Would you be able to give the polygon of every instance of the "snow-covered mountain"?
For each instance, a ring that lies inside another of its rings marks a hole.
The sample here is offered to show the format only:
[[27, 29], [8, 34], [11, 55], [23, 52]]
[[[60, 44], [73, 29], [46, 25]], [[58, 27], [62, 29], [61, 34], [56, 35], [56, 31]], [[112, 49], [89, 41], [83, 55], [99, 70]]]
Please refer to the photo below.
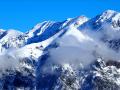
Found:
[[120, 90], [120, 49], [119, 51], [120, 45], [120, 13], [112, 10], [108, 10], [90, 19], [84, 16], [80, 16], [75, 18], [70, 18], [66, 20], [61, 22], [47, 21], [37, 24], [33, 29], [25, 33], [19, 31], [13, 30], [4, 30], [0, 29], [0, 90]]

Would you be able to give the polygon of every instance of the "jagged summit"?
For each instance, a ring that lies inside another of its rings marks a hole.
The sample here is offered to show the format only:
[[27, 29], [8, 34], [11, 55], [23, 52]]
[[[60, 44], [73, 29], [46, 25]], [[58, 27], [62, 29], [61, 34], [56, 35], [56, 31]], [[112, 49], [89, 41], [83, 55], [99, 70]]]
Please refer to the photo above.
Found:
[[86, 23], [82, 25], [81, 24], [80, 29], [87, 28], [85, 29], [90, 28], [93, 30], [98, 30], [96, 31], [103, 29], [104, 27], [105, 25], [106, 27], [106, 23], [110, 28], [113, 28], [117, 30], [119, 30], [120, 28], [120, 13], [112, 10], [107, 10], [102, 13], [98, 15], [93, 18], [92, 18], [86, 22], [84, 22]]

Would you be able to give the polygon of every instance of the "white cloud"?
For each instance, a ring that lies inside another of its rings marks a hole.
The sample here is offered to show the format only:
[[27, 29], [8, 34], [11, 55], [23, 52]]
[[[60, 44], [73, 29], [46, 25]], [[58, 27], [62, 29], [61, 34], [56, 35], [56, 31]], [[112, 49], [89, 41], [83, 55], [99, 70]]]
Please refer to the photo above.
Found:
[[108, 34], [111, 39], [113, 39], [112, 33], [109, 33], [110, 32], [114, 32], [113, 31], [110, 27], [109, 29], [107, 26], [104, 29], [107, 27], [107, 29], [110, 31], [108, 32], [109, 31], [101, 31], [85, 30], [79, 31], [75, 28], [74, 27], [70, 27], [70, 28], [66, 34], [60, 38], [58, 39], [59, 47], [55, 49], [55, 48], [52, 49], [48, 52], [50, 52], [50, 56], [49, 61], [52, 62], [59, 64], [63, 64], [67, 63], [72, 64], [76, 66], [80, 65], [81, 62], [84, 66], [87, 66], [99, 57], [101, 57], [105, 60], [107, 61], [108, 60], [119, 60], [120, 58], [120, 53], [118, 53], [112, 49], [108, 47], [105, 43], [101, 41], [101, 38], [105, 35], [103, 34]]
[[[11, 50], [7, 50], [2, 54], [0, 56], [0, 71], [4, 72], [6, 70], [13, 70], [18, 67], [19, 63], [19, 61], [18, 57], [15, 56], [15, 52], [14, 51], [16, 50], [12, 49], [9, 49]], [[1, 74], [2, 74], [2, 73], [1, 72]]]

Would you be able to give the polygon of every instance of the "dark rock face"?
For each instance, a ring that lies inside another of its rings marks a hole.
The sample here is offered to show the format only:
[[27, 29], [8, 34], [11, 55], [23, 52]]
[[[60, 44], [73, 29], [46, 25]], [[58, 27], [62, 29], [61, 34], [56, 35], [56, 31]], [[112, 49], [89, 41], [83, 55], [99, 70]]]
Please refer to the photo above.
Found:
[[[53, 73], [45, 73], [41, 68], [39, 71], [39, 76], [35, 77], [30, 74], [25, 76], [26, 75], [22, 75], [22, 73], [17, 71], [15, 71], [6, 75], [6, 74], [0, 79], [1, 85], [2, 90], [16, 90], [17, 88], [21, 88], [25, 90], [27, 89], [28, 90], [63, 90], [119, 90], [120, 86], [117, 82], [116, 80], [119, 80], [120, 76], [120, 74], [115, 66], [110, 66], [110, 64], [106, 63], [106, 66], [102, 67], [99, 66], [103, 66], [102, 63], [98, 62], [97, 62], [93, 64], [92, 63], [91, 68], [85, 69], [81, 69], [73, 70], [75, 69], [71, 66], [67, 69], [63, 66], [58, 65], [54, 65], [54, 66], [58, 67], [53, 70]], [[97, 63], [99, 64], [101, 65], [97, 65]], [[112, 61], [108, 62], [111, 63], [111, 62]], [[101, 62], [103, 62], [102, 60]]]
[[23, 64], [27, 63], [26, 64], [31, 66], [32, 68], [32, 69], [25, 67], [27, 66], [22, 66], [18, 68], [11, 70], [12, 69], [8, 70], [7, 70], [3, 72], [1, 70], [2, 75], [1, 73], [0, 82], [0, 89], [3, 90], [16, 90], [20, 89], [25, 90], [35, 90], [36, 84], [36, 76], [33, 74], [35, 74], [35, 70], [34, 72], [36, 64], [31, 62], [32, 61], [26, 58], [22, 60], [21, 61], [20, 63]]
[[106, 62], [106, 65], [109, 66], [115, 66], [116, 68], [120, 68], [120, 62], [112, 60], [110, 60]]
[[[46, 90], [44, 89], [51, 90], [119, 90], [120, 86], [119, 84], [120, 74], [117, 66], [116, 65], [117, 62], [115, 62], [115, 65], [109, 61], [105, 63], [102, 59], [91, 64], [89, 68], [83, 68], [83, 70], [80, 66], [79, 69], [75, 69], [72, 65], [69, 65], [67, 68], [63, 66], [54, 64], [54, 65], [48, 67], [49, 69], [47, 70], [52, 70], [49, 68], [57, 67], [53, 69], [52, 73], [48, 73], [44, 72], [43, 68], [40, 68], [38, 65], [39, 69], [39, 75], [37, 77], [37, 90]], [[112, 64], [113, 64], [113, 66], [109, 65]], [[118, 82], [117, 81], [118, 79]]]
[[108, 41], [109, 45], [109, 47], [115, 49], [113, 50], [119, 51], [120, 45], [120, 39], [116, 39], [118, 40], [112, 40]]
[[31, 76], [24, 76], [20, 74], [22, 73], [18, 72], [15, 72], [17, 73], [13, 73], [16, 75], [4, 75], [2, 78], [2, 82], [3, 80], [2, 85], [4, 86], [0, 87], [3, 89], [1, 90], [16, 90], [17, 88], [21, 88], [21, 87], [25, 89], [28, 88], [30, 90], [34, 90], [35, 86], [35, 77]]

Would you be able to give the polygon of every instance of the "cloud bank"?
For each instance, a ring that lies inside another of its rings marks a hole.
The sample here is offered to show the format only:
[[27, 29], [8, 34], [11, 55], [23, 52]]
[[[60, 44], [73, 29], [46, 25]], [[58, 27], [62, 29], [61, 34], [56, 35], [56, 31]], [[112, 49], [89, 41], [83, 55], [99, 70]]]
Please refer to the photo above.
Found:
[[49, 62], [51, 62], [63, 65], [66, 63], [71, 64], [75, 66], [81, 65], [79, 64], [82, 63], [82, 65], [86, 67], [87, 66], [96, 60], [100, 57], [106, 61], [110, 60], [114, 60], [119, 61], [120, 57], [120, 52], [117, 52], [110, 48], [106, 43], [102, 41], [102, 38], [106, 36], [105, 35], [110, 39], [114, 39], [117, 35], [117, 40], [120, 37], [116, 31], [111, 28], [107, 28], [109, 27], [106, 25], [105, 25], [102, 31], [98, 31], [90, 30], [88, 29], [79, 31], [79, 30], [73, 27], [70, 27], [67, 33], [62, 36], [62, 37], [58, 39], [57, 43], [59, 44], [59, 47], [49, 50], [50, 54]]

